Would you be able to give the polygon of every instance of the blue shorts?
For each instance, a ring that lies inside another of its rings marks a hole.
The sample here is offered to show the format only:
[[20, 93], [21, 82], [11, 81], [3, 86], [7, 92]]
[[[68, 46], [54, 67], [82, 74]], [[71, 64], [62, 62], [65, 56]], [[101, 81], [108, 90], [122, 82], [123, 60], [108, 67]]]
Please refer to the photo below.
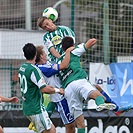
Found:
[[69, 124], [73, 122], [74, 122], [74, 118], [71, 116], [67, 102], [66, 98], [65, 100], [64, 98], [63, 100], [58, 102], [54, 102], [56, 106], [56, 109], [59, 113], [63, 123], [65, 124], [63, 125]]

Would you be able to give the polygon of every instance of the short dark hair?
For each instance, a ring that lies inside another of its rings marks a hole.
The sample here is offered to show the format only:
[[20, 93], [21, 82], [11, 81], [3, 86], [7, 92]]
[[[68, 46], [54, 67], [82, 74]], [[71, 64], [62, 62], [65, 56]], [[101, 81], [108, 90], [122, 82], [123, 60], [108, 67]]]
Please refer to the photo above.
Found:
[[68, 37], [64, 37], [62, 40], [62, 49], [65, 51], [70, 47], [74, 45], [74, 41], [72, 37], [66, 36]]
[[30, 43], [29, 43], [25, 44], [25, 46], [23, 48], [24, 55], [27, 60], [31, 60], [34, 59], [34, 58], [36, 54], [36, 46], [35, 48], [34, 44]]

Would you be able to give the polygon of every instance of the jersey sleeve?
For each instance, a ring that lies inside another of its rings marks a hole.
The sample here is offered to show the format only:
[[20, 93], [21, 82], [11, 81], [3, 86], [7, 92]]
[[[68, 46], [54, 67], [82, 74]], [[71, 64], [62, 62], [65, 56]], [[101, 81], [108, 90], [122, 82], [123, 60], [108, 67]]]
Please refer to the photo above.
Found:
[[51, 42], [50, 38], [47, 37], [47, 34], [44, 34], [43, 39], [44, 44], [48, 50], [49, 51], [51, 47], [54, 47], [53, 43]]
[[54, 75], [59, 73], [60, 69], [60, 64], [52, 64], [51, 66], [45, 65], [37, 65], [37, 66], [45, 76], [49, 78], [50, 77]]
[[36, 67], [35, 66], [32, 72], [30, 77], [31, 81], [37, 85], [39, 89], [40, 88], [41, 89], [46, 86], [46, 83], [40, 70]]
[[72, 54], [76, 55], [80, 57], [83, 53], [85, 53], [87, 50], [84, 45], [86, 44], [82, 43], [78, 45], [77, 45], [73, 51], [70, 53], [74, 53]]
[[53, 43], [48, 39], [46, 39], [46, 41], [44, 43], [48, 50], [52, 47], [54, 47]]

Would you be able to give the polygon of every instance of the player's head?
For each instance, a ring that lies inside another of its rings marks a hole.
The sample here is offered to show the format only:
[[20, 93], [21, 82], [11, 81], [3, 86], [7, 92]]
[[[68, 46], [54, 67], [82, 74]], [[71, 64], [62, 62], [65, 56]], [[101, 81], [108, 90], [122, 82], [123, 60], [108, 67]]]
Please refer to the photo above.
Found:
[[38, 26], [44, 30], [51, 32], [56, 30], [56, 25], [51, 21], [53, 20], [46, 18], [48, 17], [43, 17], [43, 16], [39, 18], [38, 18], [37, 22], [37, 26]]
[[45, 63], [47, 60], [47, 56], [44, 50], [44, 46], [42, 45], [38, 45], [40, 46], [36, 46], [37, 53], [35, 62], [37, 63], [41, 62], [39, 63]]
[[30, 43], [29, 43], [25, 44], [25, 46], [23, 48], [24, 55], [27, 60], [33, 60], [36, 55], [36, 46], [35, 48], [34, 44]]
[[62, 48], [65, 52], [69, 47], [74, 46], [74, 41], [72, 37], [66, 36], [68, 37], [64, 37], [62, 40]]

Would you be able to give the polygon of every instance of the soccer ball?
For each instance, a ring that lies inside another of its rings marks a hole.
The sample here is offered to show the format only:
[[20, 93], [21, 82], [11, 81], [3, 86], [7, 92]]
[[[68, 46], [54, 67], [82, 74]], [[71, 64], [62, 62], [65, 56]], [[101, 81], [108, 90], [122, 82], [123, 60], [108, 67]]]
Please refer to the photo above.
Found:
[[47, 7], [49, 8], [46, 8], [43, 12], [42, 16], [46, 17], [52, 20], [53, 22], [57, 20], [58, 18], [58, 13], [56, 9], [52, 7]]

